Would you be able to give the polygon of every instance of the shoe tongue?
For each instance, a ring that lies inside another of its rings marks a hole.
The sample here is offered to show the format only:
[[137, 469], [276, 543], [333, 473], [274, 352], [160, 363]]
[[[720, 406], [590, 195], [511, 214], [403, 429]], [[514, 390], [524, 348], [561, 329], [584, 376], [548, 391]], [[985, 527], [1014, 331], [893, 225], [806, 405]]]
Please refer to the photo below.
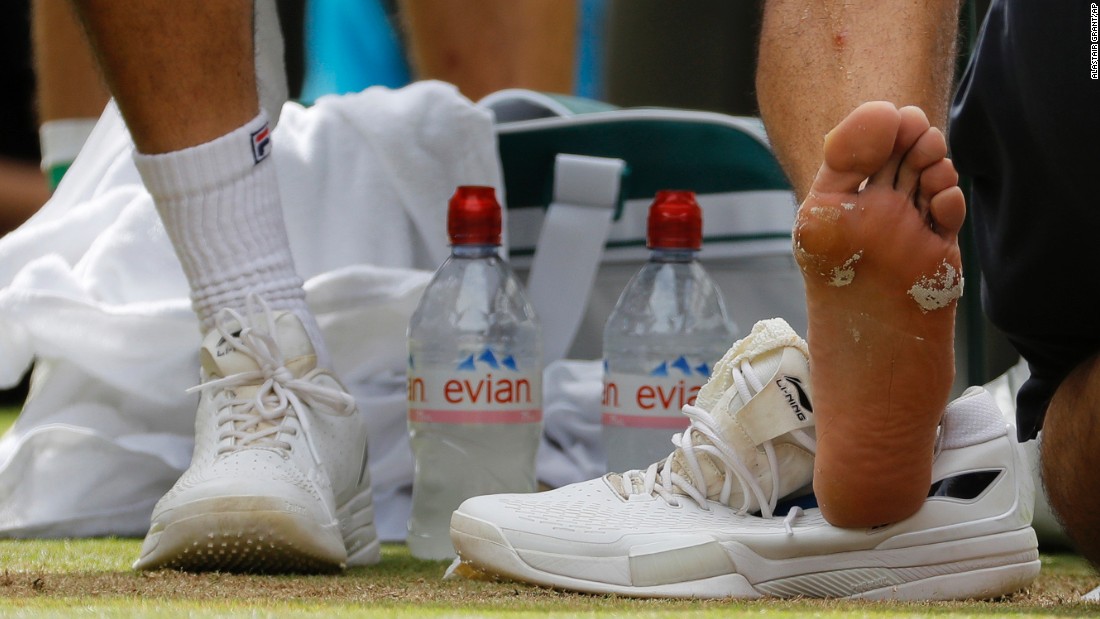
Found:
[[[275, 316], [275, 341], [282, 358], [282, 365], [295, 370], [295, 375], [300, 376], [310, 369], [315, 363], [314, 350], [307, 334], [299, 318], [291, 312], [280, 312]], [[246, 352], [238, 349], [215, 329], [206, 336], [200, 354], [200, 359], [204, 375], [210, 377], [224, 377], [257, 370], [260, 366], [256, 359]], [[243, 329], [253, 329], [264, 334], [268, 328], [267, 321], [257, 317], [251, 325], [232, 322], [225, 325], [225, 330], [239, 338]]]
[[739, 369], [742, 361], [748, 360], [762, 383], [768, 380], [780, 363], [778, 355], [770, 356], [765, 353], [781, 350], [785, 347], [793, 347], [802, 352], [805, 357], [809, 355], [806, 343], [785, 321], [779, 318], [757, 322], [748, 336], [736, 342], [715, 366], [710, 379], [699, 391], [695, 405], [711, 412], [733, 384], [732, 369]]
[[[712, 414], [717, 423], [719, 434], [723, 439], [741, 431], [733, 414], [743, 408], [746, 403], [737, 389], [732, 376], [733, 364], [719, 364], [711, 378], [711, 383], [725, 383], [727, 386], [709, 407], [699, 405]], [[703, 474], [704, 479], [695, 479], [692, 468], [688, 465], [685, 454], [679, 448], [674, 455], [672, 463], [672, 470], [691, 481], [695, 487], [706, 490], [707, 497], [714, 499], [721, 491], [724, 479], [723, 474], [724, 468], [721, 463], [710, 456], [696, 451], [696, 460]], [[766, 352], [750, 362], [751, 370], [761, 384], [768, 385], [780, 364], [782, 356], [782, 349]], [[698, 433], [693, 436], [693, 444], [711, 444], [710, 440]], [[702, 388], [697, 403], [702, 397]]]
[[[795, 429], [812, 427], [813, 423], [812, 408], [809, 403], [808, 349], [805, 342], [781, 318], [758, 322], [747, 337], [737, 342], [717, 364], [708, 383], [700, 390], [695, 405], [711, 413], [716, 422], [718, 433], [728, 447], [739, 454], [751, 472], [759, 478], [763, 472], [755, 464], [761, 443], [779, 438]], [[725, 467], [715, 458], [696, 450], [695, 454], [703, 479], [696, 479], [682, 450], [678, 449], [673, 455], [672, 470], [691, 481], [696, 488], [705, 489], [708, 498], [717, 499], [722, 490]], [[750, 395], [748, 403], [743, 399], [734, 382], [734, 371], [740, 372], [751, 371], [758, 381], [748, 382]], [[693, 445], [710, 444], [710, 440], [695, 431], [692, 437]], [[799, 476], [810, 476], [812, 472], [812, 457], [807, 457], [811, 467]], [[734, 482], [734, 496], [740, 497], [739, 483]], [[755, 382], [763, 387], [756, 393], [751, 386]], [[763, 487], [770, 488], [771, 471], [767, 471], [768, 481]], [[808, 478], [796, 484], [798, 488], [809, 482]]]

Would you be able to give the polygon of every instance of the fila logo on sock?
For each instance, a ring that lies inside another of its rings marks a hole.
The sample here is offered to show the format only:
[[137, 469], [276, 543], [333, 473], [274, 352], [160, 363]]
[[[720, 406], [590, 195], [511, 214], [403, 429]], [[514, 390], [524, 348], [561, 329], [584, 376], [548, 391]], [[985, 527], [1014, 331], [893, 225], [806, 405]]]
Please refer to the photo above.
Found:
[[255, 162], [257, 164], [269, 155], [271, 148], [270, 130], [266, 121], [261, 128], [251, 133], [252, 148]]

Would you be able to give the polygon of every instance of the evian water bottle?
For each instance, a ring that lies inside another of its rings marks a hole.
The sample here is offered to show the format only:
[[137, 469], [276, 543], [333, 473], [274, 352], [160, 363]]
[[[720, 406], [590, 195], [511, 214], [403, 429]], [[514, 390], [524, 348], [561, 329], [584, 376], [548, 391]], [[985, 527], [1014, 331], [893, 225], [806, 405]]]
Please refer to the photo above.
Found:
[[680, 412], [684, 404], [693, 404], [697, 393], [709, 377], [713, 364], [719, 360], [736, 338], [737, 328], [728, 316], [720, 291], [695, 258], [702, 244], [702, 213], [692, 191], [659, 191], [648, 212], [647, 245], [651, 251], [650, 258], [624, 289], [606, 324], [604, 332], [604, 389], [602, 407], [603, 434], [609, 471], [640, 469], [667, 456], [672, 451], [671, 436], [689, 426], [687, 418]]
[[412, 556], [437, 560], [455, 556], [448, 531], [451, 514], [464, 499], [483, 494], [535, 490], [535, 458], [541, 430], [541, 333], [533, 308], [508, 264], [499, 257], [501, 211], [492, 187], [460, 186], [449, 202], [448, 231], [453, 251], [430, 282], [410, 320], [408, 332], [408, 422], [415, 463], [412, 504], [407, 540]]

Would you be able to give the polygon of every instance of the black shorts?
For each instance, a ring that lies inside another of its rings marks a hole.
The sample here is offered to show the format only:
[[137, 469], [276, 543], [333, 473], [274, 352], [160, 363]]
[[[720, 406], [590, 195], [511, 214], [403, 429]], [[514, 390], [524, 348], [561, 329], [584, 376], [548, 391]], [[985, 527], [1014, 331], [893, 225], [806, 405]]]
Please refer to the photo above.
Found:
[[1096, 15], [1098, 0], [994, 0], [984, 23], [973, 58], [962, 79], [951, 112], [949, 135], [955, 165], [973, 182], [970, 209], [982, 274], [982, 304], [992, 323], [1005, 333], [1030, 366], [1031, 376], [1017, 396], [1017, 422], [1021, 439], [1031, 438], [1038, 432], [1047, 406], [1059, 384], [1076, 365], [1100, 350], [1100, 310], [1095, 304], [1100, 281], [1100, 82], [1097, 78]]

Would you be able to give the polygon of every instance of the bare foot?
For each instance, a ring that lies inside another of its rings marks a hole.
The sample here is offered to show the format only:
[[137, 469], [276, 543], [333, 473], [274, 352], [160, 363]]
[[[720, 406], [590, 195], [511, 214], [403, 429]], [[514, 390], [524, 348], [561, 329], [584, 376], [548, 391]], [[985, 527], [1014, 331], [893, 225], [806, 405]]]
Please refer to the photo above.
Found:
[[858, 107], [825, 138], [824, 163], [798, 213], [795, 229], [795, 251], [807, 288], [809, 327], [808, 333], [818, 442], [814, 486], [824, 517], [836, 527], [865, 527], [899, 521], [917, 512], [929, 490], [936, 429], [949, 396], [954, 374], [953, 346], [955, 307], [963, 286], [957, 236], [965, 215], [965, 202], [941, 132], [915, 106], [898, 109], [888, 102], [872, 102]]

